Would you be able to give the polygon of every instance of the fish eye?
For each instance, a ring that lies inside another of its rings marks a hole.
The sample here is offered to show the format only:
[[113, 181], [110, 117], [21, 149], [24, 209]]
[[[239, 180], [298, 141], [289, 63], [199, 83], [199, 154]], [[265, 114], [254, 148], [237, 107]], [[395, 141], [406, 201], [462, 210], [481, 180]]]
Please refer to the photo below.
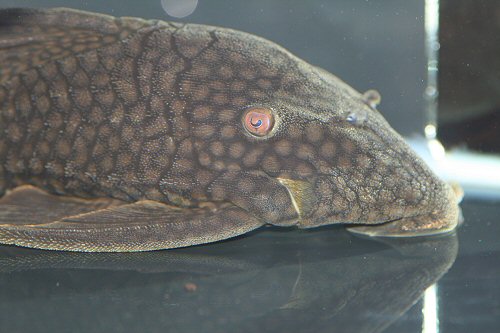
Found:
[[254, 136], [260, 137], [265, 136], [269, 134], [273, 128], [274, 124], [274, 116], [272, 110], [264, 107], [253, 107], [246, 110], [243, 116], [242, 121], [245, 128], [248, 132]]

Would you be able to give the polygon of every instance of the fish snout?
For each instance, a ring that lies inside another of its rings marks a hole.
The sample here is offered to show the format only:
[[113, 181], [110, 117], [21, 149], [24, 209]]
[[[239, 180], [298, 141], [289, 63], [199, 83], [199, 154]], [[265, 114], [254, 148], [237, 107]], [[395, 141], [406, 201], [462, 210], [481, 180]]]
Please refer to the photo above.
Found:
[[314, 190], [315, 209], [303, 214], [298, 224], [299, 228], [309, 228], [323, 225], [341, 223], [361, 226], [357, 227], [352, 231], [376, 236], [412, 236], [433, 234], [451, 231], [456, 227], [459, 220], [460, 211], [458, 205], [459, 199], [452, 187], [438, 178], [430, 170], [424, 174], [402, 173], [386, 178], [379, 182], [379, 177], [375, 175], [362, 179], [347, 178], [339, 176], [321, 177], [317, 179]]

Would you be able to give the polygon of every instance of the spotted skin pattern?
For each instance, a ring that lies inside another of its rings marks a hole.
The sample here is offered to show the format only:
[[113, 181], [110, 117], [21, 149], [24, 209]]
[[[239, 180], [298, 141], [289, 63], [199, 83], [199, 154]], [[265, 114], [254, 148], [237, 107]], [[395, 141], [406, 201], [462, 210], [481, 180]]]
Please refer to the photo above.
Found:
[[[36, 10], [8, 9], [0, 11], [0, 186], [0, 205], [6, 208], [0, 214], [0, 242], [38, 248], [81, 251], [136, 251], [178, 247], [211, 242], [239, 235], [267, 223], [284, 226], [294, 225], [305, 228], [334, 223], [356, 224], [352, 231], [371, 235], [407, 236], [445, 232], [454, 229], [458, 219], [458, 203], [451, 188], [436, 177], [374, 108], [380, 97], [372, 91], [364, 97], [331, 74], [308, 64], [271, 42], [245, 33], [222, 28], [108, 16], [66, 9]], [[256, 107], [270, 110], [275, 118], [271, 132], [263, 136], [254, 136], [245, 129], [242, 119], [247, 109]], [[58, 213], [48, 219], [22, 215], [30, 205], [27, 198], [53, 207]], [[104, 208], [77, 210], [66, 202], [73, 200], [95, 200], [108, 200]]]

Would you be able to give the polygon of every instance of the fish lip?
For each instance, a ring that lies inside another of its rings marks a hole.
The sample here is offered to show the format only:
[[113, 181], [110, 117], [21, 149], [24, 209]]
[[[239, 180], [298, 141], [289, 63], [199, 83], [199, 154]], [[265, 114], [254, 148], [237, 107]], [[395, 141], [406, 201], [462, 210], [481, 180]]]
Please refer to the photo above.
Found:
[[339, 224], [347, 226], [367, 226], [365, 227], [376, 226], [381, 225], [401, 220], [405, 218], [410, 218], [415, 217], [417, 216], [401, 216], [403, 217], [399, 217], [382, 221], [374, 223], [364, 222], [365, 221], [353, 222], [346, 222], [338, 221], [330, 223], [325, 223], [313, 224], [309, 224], [311, 225], [299, 223], [304, 220], [300, 220], [297, 224], [299, 228], [303, 229], [307, 229], [319, 227], [328, 225]]

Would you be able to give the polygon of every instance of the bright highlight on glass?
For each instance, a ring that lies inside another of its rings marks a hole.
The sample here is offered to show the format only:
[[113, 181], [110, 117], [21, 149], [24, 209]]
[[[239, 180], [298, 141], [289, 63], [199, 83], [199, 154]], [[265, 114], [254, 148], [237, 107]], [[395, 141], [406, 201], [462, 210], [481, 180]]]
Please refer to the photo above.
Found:
[[438, 313], [439, 311], [437, 295], [437, 286], [438, 285], [434, 284], [425, 291], [423, 299], [422, 316], [423, 314], [422, 333], [439, 333], [439, 320]]
[[[436, 135], [437, 119], [437, 101], [438, 93], [437, 86], [438, 64], [438, 60], [439, 40], [438, 36], [439, 26], [439, 0], [425, 0], [425, 21], [426, 43], [427, 67], [427, 86], [424, 95], [426, 102], [426, 116], [427, 126], [425, 133], [427, 139], [435, 139]], [[429, 130], [430, 126], [435, 130]]]

